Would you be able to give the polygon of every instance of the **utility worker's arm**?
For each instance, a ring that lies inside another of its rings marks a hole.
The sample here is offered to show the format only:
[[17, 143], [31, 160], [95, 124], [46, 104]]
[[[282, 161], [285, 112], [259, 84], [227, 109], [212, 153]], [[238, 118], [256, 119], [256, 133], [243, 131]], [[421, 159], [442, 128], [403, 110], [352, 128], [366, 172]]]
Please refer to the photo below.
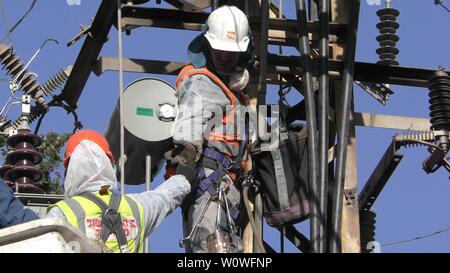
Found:
[[[145, 238], [158, 226], [159, 226], [164, 219], [166, 217], [181, 204], [184, 198], [191, 191], [191, 184], [196, 183], [197, 174], [195, 169], [191, 168], [182, 168], [180, 167], [176, 170], [178, 175], [174, 175], [154, 190], [136, 194], [128, 194], [128, 196], [132, 197], [135, 201], [140, 203], [144, 209], [144, 216]], [[66, 218], [62, 211], [57, 207], [52, 207], [47, 215], [48, 218], [55, 217], [63, 219], [67, 219]]]
[[144, 209], [145, 237], [147, 237], [156, 227], [160, 225], [164, 218], [167, 216], [181, 204], [185, 196], [190, 192], [191, 188], [190, 184], [184, 175], [174, 175], [154, 190], [136, 194], [128, 194], [130, 196], [142, 205]]
[[24, 206], [13, 194], [11, 190], [7, 187], [3, 181], [0, 181], [0, 228], [8, 227], [14, 225], [23, 223], [34, 220], [39, 219], [39, 218], [32, 210], [24, 208]]
[[[185, 196], [190, 192], [191, 188], [190, 184], [184, 175], [174, 175], [154, 190], [135, 194], [127, 194], [140, 204], [141, 204], [144, 210], [144, 215], [145, 237], [147, 237], [163, 220], [167, 216], [181, 204]], [[52, 207], [47, 215], [47, 218], [57, 217], [56, 218], [66, 219], [64, 213], [57, 207]]]
[[202, 146], [204, 138], [204, 131], [210, 130], [204, 125], [213, 118], [217, 119], [220, 123], [225, 108], [229, 101], [224, 92], [205, 75], [194, 75], [184, 79], [178, 87], [179, 105], [179, 111], [174, 123], [173, 137], [174, 143], [179, 146], [165, 155], [166, 159], [171, 161], [172, 164], [176, 164], [197, 161], [202, 153]]

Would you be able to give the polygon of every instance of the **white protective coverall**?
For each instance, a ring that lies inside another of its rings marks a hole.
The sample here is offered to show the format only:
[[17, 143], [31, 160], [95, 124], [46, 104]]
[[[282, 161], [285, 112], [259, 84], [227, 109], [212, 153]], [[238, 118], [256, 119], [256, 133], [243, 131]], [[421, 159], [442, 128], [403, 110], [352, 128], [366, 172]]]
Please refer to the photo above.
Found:
[[[189, 143], [195, 146], [198, 152], [197, 157], [201, 161], [204, 146], [222, 152], [230, 154], [235, 158], [242, 156], [239, 145], [228, 145], [221, 142], [213, 142], [206, 140], [204, 134], [214, 122], [216, 131], [231, 134], [235, 133], [234, 128], [230, 126], [222, 127], [221, 118], [224, 112], [230, 105], [230, 100], [218, 84], [205, 75], [199, 74], [186, 77], [177, 86], [179, 111], [174, 123], [173, 138], [175, 144], [182, 145]], [[237, 231], [229, 230], [226, 211], [222, 206], [221, 210], [221, 222], [217, 223], [218, 202], [212, 202], [198, 224], [196, 232], [192, 236], [190, 243], [185, 246], [187, 252], [201, 253], [208, 252], [207, 241], [208, 236], [214, 232], [218, 226], [229, 235], [230, 242], [230, 252], [242, 252], [242, 244]], [[207, 201], [211, 195], [207, 190], [203, 195], [197, 198], [188, 208], [183, 210], [183, 219], [184, 235], [187, 236], [194, 227], [194, 223], [201, 213]], [[188, 55], [191, 62], [196, 68], [206, 67], [207, 61], [205, 50], [206, 42], [202, 34], [200, 35], [189, 44]], [[227, 173], [220, 180], [220, 188], [228, 187], [225, 193], [230, 209], [239, 213], [240, 203], [240, 193], [235, 184]], [[232, 93], [235, 103], [240, 106], [238, 94]], [[207, 177], [215, 170], [204, 167]], [[213, 121], [218, 119], [219, 123]]]
[[[110, 189], [115, 189], [117, 184], [114, 168], [103, 150], [96, 144], [89, 140], [83, 140], [77, 146], [73, 152], [68, 166], [64, 185], [66, 198], [70, 198], [85, 192], [97, 193], [103, 186], [110, 186]], [[160, 225], [164, 218], [180, 205], [185, 196], [190, 192], [191, 187], [187, 179], [182, 175], [174, 175], [154, 190], [135, 194], [127, 194], [140, 204], [144, 209], [144, 216], [145, 238], [157, 227]], [[52, 207], [46, 217], [56, 217], [66, 219], [62, 211], [57, 207]]]

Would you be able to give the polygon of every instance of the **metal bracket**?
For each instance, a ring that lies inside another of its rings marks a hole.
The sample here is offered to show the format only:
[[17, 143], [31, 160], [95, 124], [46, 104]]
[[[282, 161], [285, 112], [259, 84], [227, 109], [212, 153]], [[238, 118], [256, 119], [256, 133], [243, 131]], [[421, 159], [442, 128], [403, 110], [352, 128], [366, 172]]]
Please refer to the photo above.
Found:
[[389, 88], [391, 87], [387, 84], [373, 83], [368, 83], [356, 81], [354, 82], [357, 84], [370, 95], [382, 104], [386, 105], [387, 102], [390, 96], [391, 95], [395, 93]]
[[354, 189], [344, 189], [344, 193], [345, 201], [346, 199], [345, 205], [348, 206], [354, 207], [356, 204], [356, 190]]
[[16, 129], [11, 130], [9, 132], [9, 136], [12, 136], [18, 134], [18, 130]]
[[22, 98], [22, 114], [25, 115], [29, 115], [30, 113], [31, 96], [29, 95], [23, 95]]
[[[67, 43], [67, 47], [69, 47], [75, 43], [79, 40], [84, 36], [87, 34], [88, 35], [92, 38], [94, 39], [91, 32], [91, 26], [87, 27], [89, 26], [80, 25], [80, 27], [82, 31], [73, 38]], [[91, 23], [92, 25], [93, 20], [93, 18], [90, 18]]]

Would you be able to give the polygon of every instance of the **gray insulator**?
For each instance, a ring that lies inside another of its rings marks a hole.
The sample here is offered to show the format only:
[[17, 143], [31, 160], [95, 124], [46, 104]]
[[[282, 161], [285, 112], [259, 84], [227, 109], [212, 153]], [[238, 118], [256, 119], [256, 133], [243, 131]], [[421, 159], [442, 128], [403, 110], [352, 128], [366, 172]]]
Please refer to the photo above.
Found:
[[68, 78], [70, 74], [72, 66], [69, 67], [61, 70], [57, 73], [51, 78], [43, 85], [39, 88], [47, 95], [53, 95], [54, 93], [53, 91], [60, 88], [64, 85]]
[[377, 15], [380, 17], [380, 22], [376, 25], [379, 30], [380, 34], [377, 38], [378, 43], [379, 41], [380, 47], [376, 51], [379, 56], [380, 60], [376, 64], [387, 65], [392, 65], [396, 66], [400, 64], [395, 60], [397, 55], [399, 54], [399, 50], [396, 48], [396, 44], [399, 40], [399, 36], [395, 33], [400, 26], [398, 22], [397, 23], [397, 18], [400, 14], [398, 10], [391, 8], [385, 8], [377, 11]]
[[[71, 72], [72, 68], [72, 66], [70, 66], [66, 68], [61, 70], [57, 73], [51, 78], [43, 85], [41, 86], [39, 92], [36, 94], [39, 94], [42, 99], [44, 94], [47, 95], [54, 95], [53, 91], [63, 86], [67, 80]], [[11, 124], [9, 128], [18, 129], [18, 128], [20, 124], [20, 119], [17, 119]], [[31, 112], [28, 118], [29, 125], [30, 124], [36, 120], [39, 116], [37, 116], [32, 113]], [[42, 105], [44, 104], [45, 100], [42, 100]], [[38, 105], [39, 103], [39, 98], [38, 100]]]
[[30, 74], [27, 69], [23, 70], [24, 66], [22, 62], [19, 58], [15, 53], [11, 45], [0, 44], [0, 63], [7, 73], [12, 79], [15, 79], [16, 83], [20, 83], [20, 88], [26, 95], [30, 95], [34, 98], [37, 99], [39, 89], [39, 85], [34, 75]]
[[430, 117], [431, 117], [430, 121], [432, 130], [441, 130], [450, 131], [450, 76], [446, 72], [442, 71], [436, 71], [433, 75], [429, 80], [429, 89]]
[[377, 241], [375, 240], [376, 230], [376, 214], [375, 212], [370, 210], [368, 211], [364, 210], [360, 211], [360, 231], [361, 247], [361, 251], [362, 253], [366, 253], [370, 252], [369, 245], [370, 241], [371, 242]]

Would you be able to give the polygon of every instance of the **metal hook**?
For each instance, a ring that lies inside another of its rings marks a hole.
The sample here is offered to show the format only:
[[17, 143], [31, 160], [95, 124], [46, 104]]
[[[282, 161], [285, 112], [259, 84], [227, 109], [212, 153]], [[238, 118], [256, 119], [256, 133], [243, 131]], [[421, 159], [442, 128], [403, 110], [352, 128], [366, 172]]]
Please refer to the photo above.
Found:
[[52, 41], [58, 44], [60, 43], [55, 39], [46, 39], [41, 45], [28, 62], [24, 67], [16, 76], [14, 80], [12, 81], [15, 86], [16, 82], [23, 72], [27, 69], [30, 64], [35, 58], [43, 48], [46, 44], [47, 42]]
[[12, 97], [17, 100], [21, 100], [21, 98], [15, 96], [14, 93], [18, 90], [21, 85], [23, 80], [25, 79], [26, 75], [33, 75], [37, 78], [38, 77], [36, 73], [30, 72], [26, 72], [28, 73], [25, 73], [21, 80], [18, 84], [15, 84], [12, 80], [10, 83], [10, 92]]
[[225, 208], [227, 216], [228, 225], [232, 232], [235, 233], [236, 231], [236, 229], [234, 223], [232, 219], [228, 202], [226, 195], [224, 198], [225, 204]]
[[198, 217], [195, 222], [188, 236], [184, 238], [179, 241], [179, 245], [180, 247], [184, 247], [185, 243], [188, 241], [190, 241], [194, 234], [197, 229], [198, 225], [203, 218], [212, 200], [213, 196], [209, 196], [209, 197], [206, 203]]

